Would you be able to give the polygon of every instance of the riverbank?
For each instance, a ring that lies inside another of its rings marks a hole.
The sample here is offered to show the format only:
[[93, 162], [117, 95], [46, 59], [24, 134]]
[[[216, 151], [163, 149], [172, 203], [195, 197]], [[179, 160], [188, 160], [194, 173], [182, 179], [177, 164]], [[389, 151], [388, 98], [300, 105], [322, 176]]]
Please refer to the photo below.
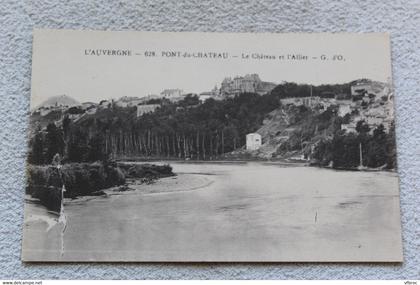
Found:
[[119, 158], [115, 160], [120, 164], [128, 164], [133, 163], [146, 164], [151, 162], [156, 163], [164, 163], [169, 164], [173, 163], [196, 164], [237, 164], [256, 163], [276, 165], [295, 166], [309, 166], [309, 163], [305, 161], [293, 161], [282, 159], [240, 159], [236, 160], [228, 159], [201, 160], [188, 159], [184, 159], [172, 158], [174, 159], [166, 158], [155, 158], [135, 157], [131, 157], [127, 160], [124, 160], [124, 158]]
[[124, 184], [126, 189], [126, 179], [136, 179], [142, 183], [149, 184], [161, 178], [174, 176], [171, 166], [167, 165], [141, 164], [118, 164], [113, 161], [100, 162], [98, 161], [91, 163], [68, 163], [61, 165], [27, 165], [27, 178], [26, 193], [37, 200], [49, 210], [60, 212], [62, 198], [74, 198], [84, 196], [96, 196], [105, 195], [104, 190], [112, 187], [116, 187], [122, 191]]
[[203, 188], [211, 185], [214, 181], [211, 177], [211, 175], [201, 174], [179, 174], [176, 176], [162, 178], [151, 184], [145, 184], [140, 182], [136, 179], [131, 179], [127, 180], [127, 186], [131, 189], [135, 191], [134, 194], [154, 194], [163, 193], [178, 192], [182, 191], [183, 192], [202, 189]]
[[207, 164], [205, 163], [214, 164], [243, 164], [255, 162], [258, 163], [272, 165], [278, 165], [296, 167], [312, 167], [317, 168], [330, 169], [340, 171], [350, 171], [373, 172], [383, 171], [388, 172], [396, 172], [396, 169], [390, 169], [383, 167], [379, 167], [375, 168], [367, 167], [359, 168], [361, 167], [339, 167], [335, 168], [327, 165], [324, 166], [318, 163], [314, 163], [306, 160], [280, 159], [225, 159], [203, 160], [180, 159], [178, 158], [171, 158], [143, 157], [133, 157], [127, 158], [121, 157], [116, 160], [120, 163], [140, 163], [144, 164], [152, 162], [157, 163], [165, 162], [168, 163], [182, 163], [191, 164], [189, 163], [198, 164]]
[[[203, 189], [204, 188], [211, 185], [215, 179], [211, 179], [211, 175], [204, 174], [200, 175], [196, 174], [180, 174], [178, 175], [159, 179], [150, 184], [146, 184], [142, 181], [140, 179], [132, 178], [127, 179], [125, 187], [117, 186], [102, 190], [100, 195], [87, 195], [64, 199], [64, 207], [83, 204], [93, 200], [102, 200], [105, 198], [110, 198], [111, 196], [128, 195], [142, 195], [177, 192], [184, 192]], [[25, 226], [29, 226], [45, 228], [47, 232], [52, 228], [58, 224], [59, 216], [59, 212], [49, 210], [43, 206], [40, 199], [31, 197], [30, 195], [25, 195]]]

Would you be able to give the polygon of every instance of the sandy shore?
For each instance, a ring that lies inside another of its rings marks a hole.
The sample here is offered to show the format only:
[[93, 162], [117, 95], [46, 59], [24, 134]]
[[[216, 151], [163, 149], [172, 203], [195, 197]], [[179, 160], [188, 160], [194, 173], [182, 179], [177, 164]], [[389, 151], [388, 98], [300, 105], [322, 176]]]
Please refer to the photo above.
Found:
[[[107, 198], [108, 196], [121, 195], [146, 195], [163, 193], [192, 191], [201, 189], [211, 185], [215, 181], [210, 178], [212, 175], [186, 174], [180, 174], [178, 175], [169, 177], [161, 178], [150, 184], [140, 183], [140, 179], [127, 179], [127, 186], [130, 188], [126, 191], [118, 191], [119, 187], [115, 187], [103, 190], [106, 195], [98, 196], [81, 196], [74, 199], [65, 199], [64, 205], [72, 205], [83, 204], [88, 201]], [[26, 213], [25, 218], [25, 226], [34, 225], [38, 227], [44, 227], [47, 232], [57, 225], [59, 216], [58, 213], [48, 211], [45, 207], [40, 204], [38, 199], [33, 198], [29, 195], [26, 195], [25, 200]]]
[[215, 181], [211, 179], [211, 175], [187, 174], [178, 174], [180, 175], [170, 177], [162, 178], [155, 181], [151, 184], [142, 184], [136, 179], [128, 180], [127, 184], [129, 188], [133, 189], [137, 192], [135, 193], [148, 194], [163, 193], [185, 191], [197, 190], [205, 187], [210, 185]]
[[215, 179], [211, 179], [211, 175], [191, 174], [184, 173], [174, 176], [157, 179], [152, 184], [141, 183], [139, 179], [127, 179], [127, 183], [128, 189], [124, 191], [120, 191], [120, 186], [102, 190], [106, 195], [92, 196], [81, 196], [74, 199], [65, 199], [65, 205], [76, 204], [80, 204], [91, 200], [102, 199], [110, 196], [123, 195], [146, 195], [163, 193], [192, 191], [201, 189], [211, 185]]

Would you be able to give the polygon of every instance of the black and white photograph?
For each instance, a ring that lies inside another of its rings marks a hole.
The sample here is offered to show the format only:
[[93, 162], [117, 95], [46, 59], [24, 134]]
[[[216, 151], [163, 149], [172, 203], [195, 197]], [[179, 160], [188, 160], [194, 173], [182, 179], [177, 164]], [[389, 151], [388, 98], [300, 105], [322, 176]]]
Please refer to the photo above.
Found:
[[356, 34], [306, 34], [76, 31], [68, 30], [35, 30], [33, 40], [32, 81], [29, 125], [22, 251], [22, 260], [28, 262], [371, 262], [403, 262], [402, 249], [394, 108], [389, 35], [380, 33]]

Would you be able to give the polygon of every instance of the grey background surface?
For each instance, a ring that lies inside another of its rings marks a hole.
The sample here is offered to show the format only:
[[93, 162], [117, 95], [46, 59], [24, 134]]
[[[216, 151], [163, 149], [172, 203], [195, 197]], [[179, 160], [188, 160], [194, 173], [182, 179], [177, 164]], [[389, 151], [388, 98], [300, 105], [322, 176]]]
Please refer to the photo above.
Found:
[[[0, 2], [0, 181], [0, 279], [11, 278], [62, 279], [78, 278], [89, 279], [301, 279], [420, 279], [420, 258], [418, 209], [419, 205], [420, 175], [420, 78], [418, 73], [420, 68], [420, 1], [352, 1], [348, 0], [334, 1], [236, 1], [232, 0], [212, 1], [76, 1], [26, 1], [4, 0]], [[401, 207], [405, 262], [401, 264], [93, 264], [22, 264], [20, 260], [26, 145], [25, 135], [28, 121], [30, 91], [32, 32], [33, 28], [60, 28], [114, 30], [179, 31], [246, 32], [385, 32], [391, 33], [394, 83], [396, 91], [398, 163], [401, 181]]]

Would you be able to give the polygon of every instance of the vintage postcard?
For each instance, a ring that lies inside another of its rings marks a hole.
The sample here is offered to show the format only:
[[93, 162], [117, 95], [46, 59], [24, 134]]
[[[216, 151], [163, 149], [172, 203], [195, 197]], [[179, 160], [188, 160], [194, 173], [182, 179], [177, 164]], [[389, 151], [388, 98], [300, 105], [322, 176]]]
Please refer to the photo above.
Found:
[[385, 34], [285, 34], [122, 32], [54, 30], [35, 30], [33, 40], [32, 84], [22, 254], [22, 261], [177, 262], [403, 262], [402, 249], [393, 98], [389, 36]]

